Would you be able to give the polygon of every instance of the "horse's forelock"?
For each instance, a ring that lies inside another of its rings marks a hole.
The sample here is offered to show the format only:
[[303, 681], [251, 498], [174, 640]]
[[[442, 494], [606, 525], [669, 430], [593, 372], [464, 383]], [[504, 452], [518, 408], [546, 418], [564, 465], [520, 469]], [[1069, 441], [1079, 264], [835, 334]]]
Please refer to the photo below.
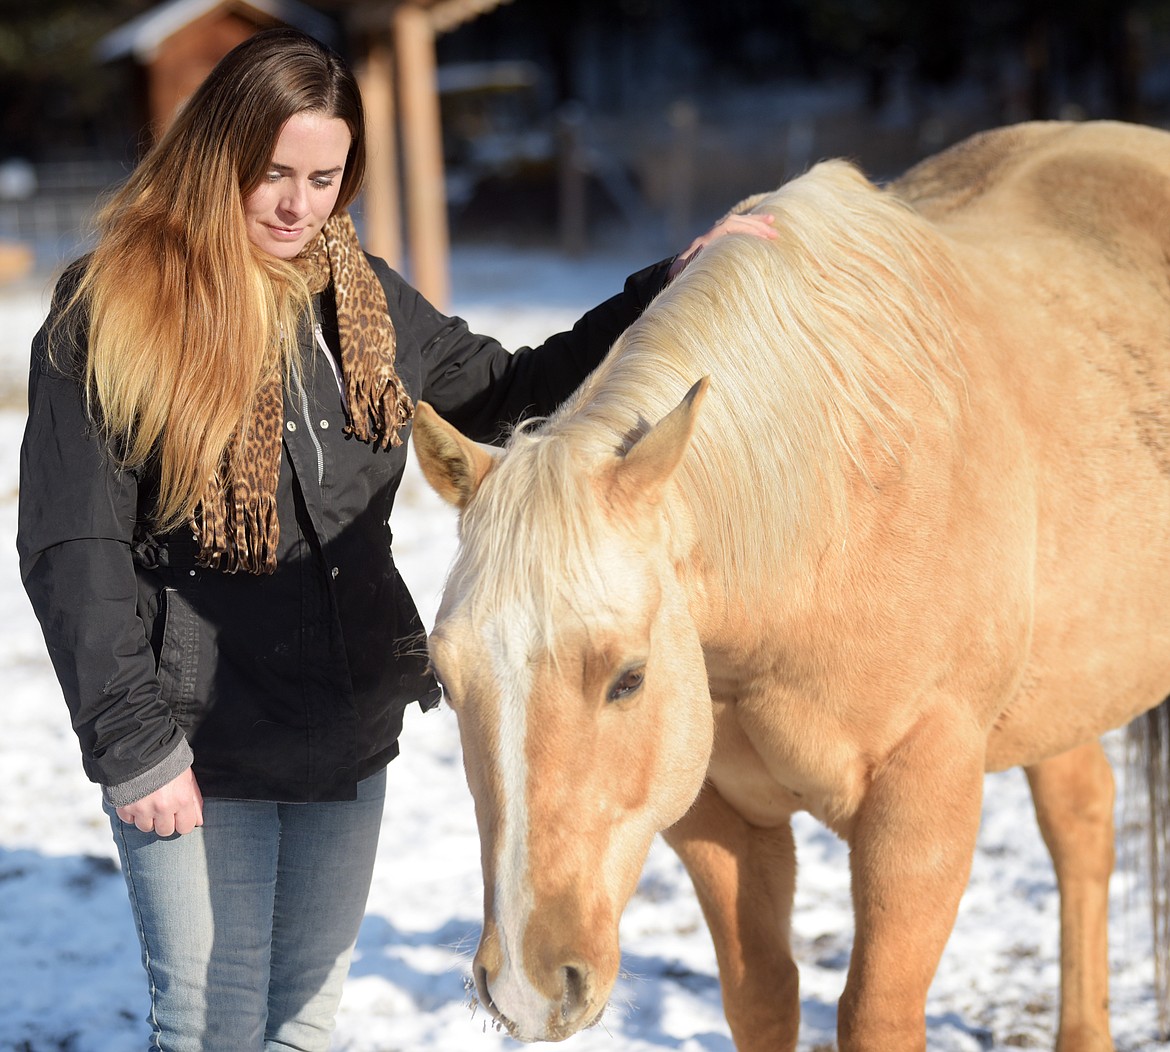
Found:
[[592, 464], [599, 456], [561, 438], [520, 431], [513, 436], [505, 453], [462, 518], [460, 553], [452, 570], [450, 588], [471, 580], [475, 586], [467, 591], [468, 613], [475, 622], [491, 617], [493, 611], [510, 610], [512, 616], [523, 620], [532, 650], [549, 650], [557, 636], [557, 618], [568, 608], [584, 608], [599, 598], [605, 589], [596, 559], [591, 557], [592, 541], [606, 520], [592, 488]]

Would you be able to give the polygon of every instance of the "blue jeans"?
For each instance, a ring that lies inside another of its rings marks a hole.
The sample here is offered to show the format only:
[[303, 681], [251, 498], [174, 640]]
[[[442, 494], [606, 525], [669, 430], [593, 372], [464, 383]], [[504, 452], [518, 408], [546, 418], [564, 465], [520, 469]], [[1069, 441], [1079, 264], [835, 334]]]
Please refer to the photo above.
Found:
[[162, 838], [122, 822], [108, 809], [138, 929], [150, 993], [151, 1050], [171, 1052], [325, 1052], [367, 900], [383, 807], [386, 777], [384, 771], [359, 783], [356, 801], [291, 804], [206, 798], [203, 826], [186, 835]]

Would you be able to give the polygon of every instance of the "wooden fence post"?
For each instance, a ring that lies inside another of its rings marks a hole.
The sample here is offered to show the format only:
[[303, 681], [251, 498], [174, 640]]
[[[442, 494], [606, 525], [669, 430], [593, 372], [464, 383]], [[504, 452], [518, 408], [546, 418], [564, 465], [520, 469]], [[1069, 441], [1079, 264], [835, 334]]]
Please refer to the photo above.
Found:
[[396, 270], [402, 270], [402, 228], [394, 92], [394, 65], [392, 49], [385, 40], [373, 40], [357, 73], [365, 107], [367, 138], [367, 170], [363, 193], [365, 216], [365, 246], [371, 253], [384, 259]]
[[407, 231], [412, 283], [438, 309], [447, 311], [449, 298], [449, 242], [435, 57], [435, 32], [428, 12], [417, 4], [406, 2], [395, 7], [393, 20], [397, 65], [406, 180]]

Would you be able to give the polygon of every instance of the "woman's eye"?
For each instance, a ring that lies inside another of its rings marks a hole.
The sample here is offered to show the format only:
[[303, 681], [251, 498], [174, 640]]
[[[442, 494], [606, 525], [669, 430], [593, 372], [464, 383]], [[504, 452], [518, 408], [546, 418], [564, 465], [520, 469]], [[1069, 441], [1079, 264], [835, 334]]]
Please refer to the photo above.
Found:
[[645, 666], [640, 666], [627, 670], [621, 674], [609, 691], [608, 700], [612, 702], [626, 699], [637, 692], [642, 686], [645, 678]]
[[320, 189], [327, 189], [333, 185], [333, 178], [318, 178], [313, 180], [313, 185]]

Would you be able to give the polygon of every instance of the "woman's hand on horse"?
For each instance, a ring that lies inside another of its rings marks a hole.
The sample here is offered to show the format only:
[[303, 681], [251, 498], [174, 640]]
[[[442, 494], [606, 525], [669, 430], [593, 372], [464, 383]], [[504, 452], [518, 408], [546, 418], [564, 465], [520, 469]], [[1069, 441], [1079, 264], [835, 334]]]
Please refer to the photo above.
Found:
[[745, 234], [773, 240], [777, 235], [774, 225], [774, 216], [766, 213], [732, 213], [722, 219], [709, 230], [695, 239], [686, 250], [678, 255], [668, 271], [668, 278], [673, 279], [692, 261], [706, 245], [728, 234]]
[[189, 768], [176, 778], [152, 793], [129, 805], [117, 808], [116, 813], [120, 820], [145, 832], [153, 831], [159, 836], [166, 837], [175, 833], [184, 834], [203, 824], [202, 795], [192, 770]]

